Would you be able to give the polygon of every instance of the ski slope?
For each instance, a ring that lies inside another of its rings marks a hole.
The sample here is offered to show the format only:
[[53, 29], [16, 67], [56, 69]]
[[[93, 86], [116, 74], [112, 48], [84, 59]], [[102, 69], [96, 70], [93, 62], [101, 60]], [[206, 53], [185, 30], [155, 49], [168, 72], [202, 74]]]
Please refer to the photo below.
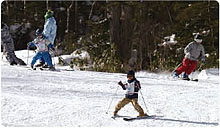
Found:
[[[112, 119], [111, 117], [116, 105], [124, 96], [124, 91], [120, 87], [116, 93], [118, 80], [126, 81], [126, 74], [85, 71], [69, 71], [61, 70], [68, 67], [55, 66], [59, 71], [41, 71], [39, 70], [33, 71], [26, 67], [18, 66], [9, 66], [4, 59], [1, 62], [1, 120], [2, 126], [9, 127], [62, 127], [66, 126], [73, 127], [171, 127], [213, 127], [219, 125], [219, 73], [218, 69], [213, 69], [203, 70], [198, 76], [199, 82], [176, 80], [170, 77], [168, 73], [161, 73], [157, 74], [145, 72], [143, 71], [136, 73], [136, 77], [141, 83], [142, 88], [141, 91], [147, 106], [147, 109], [139, 92], [139, 102], [142, 107], [148, 114], [157, 116], [153, 119], [147, 119], [137, 120], [129, 122], [125, 121], [121, 118]], [[130, 103], [120, 110], [118, 114], [125, 116], [130, 116], [134, 117], [138, 114]], [[26, 61], [27, 61], [27, 51], [17, 51], [16, 55]], [[108, 114], [106, 112], [111, 101], [112, 101]], [[30, 51], [30, 57], [33, 57], [34, 53]], [[54, 58], [55, 62], [57, 62], [57, 58]], [[31, 59], [29, 59], [30, 64]]]

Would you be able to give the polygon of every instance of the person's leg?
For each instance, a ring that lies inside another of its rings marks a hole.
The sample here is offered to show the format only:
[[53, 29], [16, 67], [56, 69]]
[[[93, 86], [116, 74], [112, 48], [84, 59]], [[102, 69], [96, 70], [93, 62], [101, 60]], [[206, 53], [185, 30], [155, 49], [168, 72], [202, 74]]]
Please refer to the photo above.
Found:
[[190, 61], [190, 67], [185, 71], [187, 75], [190, 75], [196, 68], [198, 62], [196, 61]]
[[175, 72], [179, 75], [183, 72], [185, 72], [189, 67], [189, 61], [191, 60], [184, 58], [183, 61], [182, 67], [181, 65], [179, 68], [177, 68]]
[[133, 100], [131, 101], [133, 106], [134, 106], [135, 109], [139, 112], [139, 116], [145, 116], [143, 109], [141, 107], [138, 103], [138, 99], [136, 97], [135, 99], [131, 99]]
[[53, 64], [52, 61], [52, 57], [48, 51], [48, 55], [49, 59], [48, 61], [52, 62], [50, 63]]
[[53, 46], [54, 44], [55, 38], [56, 36], [56, 32], [55, 34], [51, 34], [50, 39], [51, 44], [52, 43]]
[[130, 102], [131, 102], [131, 99], [127, 98], [123, 98], [116, 106], [115, 108], [114, 115], [116, 115], [119, 110], [124, 107], [124, 106]]
[[13, 56], [13, 53], [9, 52], [6, 52], [6, 58], [10, 65], [18, 64], [14, 61], [14, 60], [12, 56]]
[[54, 66], [52, 64], [52, 60], [51, 60], [49, 52], [43, 52], [43, 58], [48, 65], [49, 67]]
[[13, 53], [14, 55], [14, 53], [11, 48], [10, 45], [10, 43], [3, 43], [3, 47], [6, 57], [6, 58], [10, 65], [12, 65], [16, 64], [11, 56]]
[[33, 58], [31, 64], [31, 66], [35, 66], [34, 65], [39, 58], [42, 57], [42, 54], [40, 52], [36, 53], [36, 54]]

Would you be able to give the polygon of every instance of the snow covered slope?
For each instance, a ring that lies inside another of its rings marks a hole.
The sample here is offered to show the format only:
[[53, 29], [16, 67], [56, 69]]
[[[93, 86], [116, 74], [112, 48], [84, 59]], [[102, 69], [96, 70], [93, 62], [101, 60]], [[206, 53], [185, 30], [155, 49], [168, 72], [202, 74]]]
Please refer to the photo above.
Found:
[[[200, 81], [196, 82], [171, 79], [168, 74], [157, 74], [145, 72], [140, 72], [136, 73], [136, 77], [141, 83], [142, 87], [141, 91], [146, 102], [147, 108], [145, 106], [142, 98], [139, 92], [139, 102], [142, 107], [148, 114], [157, 116], [153, 119], [147, 119], [137, 120], [129, 122], [125, 121], [121, 118], [112, 119], [111, 117], [116, 105], [124, 96], [124, 92], [120, 87], [116, 94], [115, 93], [118, 81], [126, 81], [126, 74], [85, 71], [67, 71], [61, 70], [53, 72], [51, 71], [42, 71], [38, 70], [34, 71], [30, 70], [26, 67], [16, 66], [9, 66], [3, 59], [1, 62], [1, 122], [3, 126], [11, 126], [15, 127], [19, 126], [32, 127], [37, 127], [41, 126], [50, 127], [54, 126], [58, 127], [62, 126], [87, 127], [93, 126], [94, 127], [163, 127], [178, 127], [182, 126], [187, 127], [199, 127], [203, 126], [210, 127], [219, 125], [219, 100], [218, 96], [219, 92], [219, 77], [218, 69], [211, 69], [202, 71], [198, 77]], [[132, 105], [130, 103], [119, 111], [119, 114], [125, 116], [134, 116], [138, 115]], [[27, 60], [26, 55], [27, 51], [19, 51], [15, 53], [25, 61]], [[113, 101], [108, 114], [106, 112], [110, 103], [113, 97]], [[58, 69], [62, 69], [64, 67], [57, 67]]]

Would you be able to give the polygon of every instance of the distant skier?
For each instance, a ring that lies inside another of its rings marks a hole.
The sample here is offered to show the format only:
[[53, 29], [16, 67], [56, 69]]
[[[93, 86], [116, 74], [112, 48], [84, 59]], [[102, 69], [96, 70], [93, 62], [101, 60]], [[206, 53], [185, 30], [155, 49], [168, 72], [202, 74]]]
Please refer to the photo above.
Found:
[[118, 111], [122, 108], [127, 104], [131, 102], [134, 107], [139, 113], [139, 117], [147, 116], [147, 114], [145, 114], [143, 110], [139, 104], [138, 103], [138, 92], [140, 89], [141, 88], [140, 83], [135, 77], [135, 75], [134, 70], [133, 72], [132, 70], [128, 72], [127, 77], [128, 79], [126, 84], [124, 84], [120, 81], [118, 84], [124, 89], [122, 90], [127, 90], [126, 95], [125, 93], [125, 98], [121, 99], [123, 100], [121, 101], [116, 105], [115, 110], [113, 114], [115, 115], [113, 116], [117, 116]]
[[[53, 16], [53, 11], [49, 10], [48, 10], [45, 15], [44, 18], [45, 16], [45, 21], [43, 33], [45, 37], [49, 40], [52, 46], [54, 45], [54, 41], [56, 36], [57, 27], [55, 18]], [[44, 65], [45, 63], [45, 62], [43, 58], [40, 58], [40, 64], [36, 66], [46, 66]], [[50, 58], [52, 62], [51, 56], [50, 54], [49, 58], [50, 56]]]
[[54, 41], [56, 36], [57, 27], [55, 18], [53, 16], [53, 11], [49, 10], [48, 10], [45, 15], [45, 21], [43, 33], [48, 39], [51, 43], [53, 45], [54, 45]]
[[33, 41], [28, 44], [29, 49], [31, 47], [32, 47], [36, 46], [37, 48], [37, 52], [35, 56], [34, 56], [32, 61], [31, 63], [31, 67], [33, 70], [34, 68], [35, 70], [34, 65], [38, 59], [43, 58], [46, 62], [48, 64], [49, 70], [55, 70], [55, 69], [52, 64], [52, 62], [50, 58], [50, 55], [48, 50], [51, 49], [53, 49], [52, 45], [48, 39], [42, 34], [42, 30], [38, 29], [36, 31], [37, 38]]
[[2, 23], [1, 26], [1, 43], [3, 47], [3, 53], [6, 54], [6, 58], [8, 61], [10, 65], [18, 65], [16, 64], [22, 65], [26, 65], [26, 63], [22, 60], [17, 57], [16, 56], [14, 50], [15, 50], [14, 46], [14, 42], [10, 34], [8, 26], [4, 23]]
[[183, 60], [182, 66], [181, 66], [175, 70], [174, 74], [172, 74], [176, 77], [177, 77], [183, 72], [184, 72], [183, 77], [184, 80], [189, 80], [189, 77], [188, 77], [195, 69], [197, 65], [199, 59], [200, 60], [203, 62], [205, 62], [205, 51], [203, 45], [201, 44], [202, 40], [202, 36], [199, 34], [197, 34], [196, 36], [195, 34], [194, 41], [190, 43], [186, 46], [184, 50], [185, 56]]

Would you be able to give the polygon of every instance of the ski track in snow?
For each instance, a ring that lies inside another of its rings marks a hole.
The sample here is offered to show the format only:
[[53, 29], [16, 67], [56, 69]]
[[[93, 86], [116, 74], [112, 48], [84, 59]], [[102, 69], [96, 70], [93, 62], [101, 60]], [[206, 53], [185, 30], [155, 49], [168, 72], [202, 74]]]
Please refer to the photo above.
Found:
[[[37, 127], [41, 126], [50, 127], [54, 126], [58, 127], [63, 126], [86, 127], [160, 127], [182, 127], [180, 126], [189, 127], [208, 127], [217, 126], [219, 121], [219, 100], [218, 96], [219, 90], [219, 76], [217, 75], [212, 76], [207, 72], [206, 79], [202, 79], [198, 82], [171, 79], [168, 74], [158, 74], [143, 72], [136, 73], [136, 77], [141, 83], [142, 88], [141, 90], [147, 106], [147, 111], [140, 93], [139, 94], [139, 102], [143, 109], [151, 115], [156, 115], [155, 119], [144, 119], [127, 122], [120, 118], [116, 118], [114, 121], [111, 117], [116, 105], [124, 96], [124, 91], [119, 87], [115, 96], [118, 80], [126, 81], [126, 74], [116, 73], [110, 73], [86, 71], [66, 71], [60, 70], [60, 72], [45, 71], [35, 70], [37, 71], [28, 70], [28, 68], [20, 66], [9, 66], [3, 59], [1, 62], [1, 108], [2, 126], [24, 127]], [[130, 103], [119, 111], [119, 115], [135, 117], [138, 114]], [[18, 56], [25, 60], [25, 55], [26, 51], [21, 52], [17, 52]], [[113, 101], [107, 115], [106, 112], [113, 97]], [[218, 68], [214, 72], [218, 72]], [[63, 68], [57, 66], [57, 68]]]

